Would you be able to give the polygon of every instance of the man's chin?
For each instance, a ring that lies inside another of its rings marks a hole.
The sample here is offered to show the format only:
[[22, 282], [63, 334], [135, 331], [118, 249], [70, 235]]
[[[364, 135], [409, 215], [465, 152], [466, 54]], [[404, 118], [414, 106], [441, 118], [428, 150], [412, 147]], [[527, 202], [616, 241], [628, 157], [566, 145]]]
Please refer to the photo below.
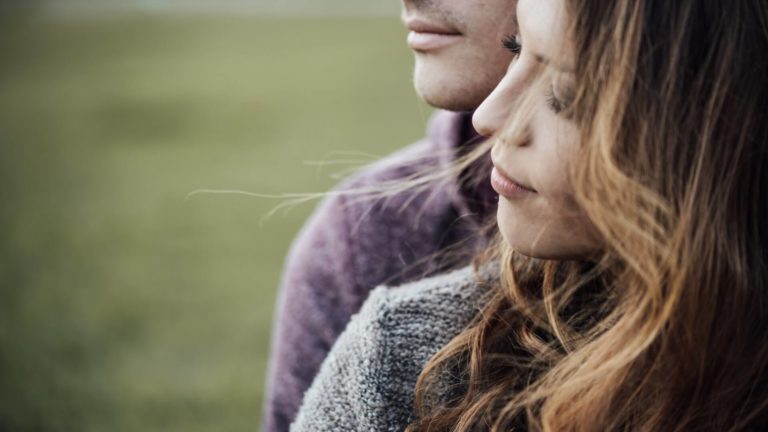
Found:
[[416, 85], [417, 94], [429, 105], [436, 108], [451, 111], [474, 111], [480, 104], [484, 98], [483, 96], [478, 96], [464, 88], [453, 88], [449, 86], [426, 86], [428, 87]]
[[426, 67], [417, 60], [414, 76], [414, 86], [418, 95], [427, 103], [436, 108], [452, 111], [474, 111], [490, 93], [494, 87], [485, 86], [474, 81], [472, 76], [464, 76], [463, 72], [451, 67]]

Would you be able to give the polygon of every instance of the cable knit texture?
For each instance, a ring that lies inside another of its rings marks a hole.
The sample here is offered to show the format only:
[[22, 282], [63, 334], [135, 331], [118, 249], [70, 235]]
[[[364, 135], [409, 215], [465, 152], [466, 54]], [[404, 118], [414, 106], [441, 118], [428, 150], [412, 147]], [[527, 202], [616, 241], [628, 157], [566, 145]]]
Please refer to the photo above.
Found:
[[415, 418], [414, 391], [417, 379], [428, 360], [472, 322], [484, 302], [487, 284], [483, 283], [493, 272], [476, 272], [470, 267], [450, 273], [416, 282], [396, 289], [376, 288], [340, 337], [323, 364], [317, 377], [305, 396], [303, 405], [290, 431], [296, 432], [349, 431], [401, 431]]

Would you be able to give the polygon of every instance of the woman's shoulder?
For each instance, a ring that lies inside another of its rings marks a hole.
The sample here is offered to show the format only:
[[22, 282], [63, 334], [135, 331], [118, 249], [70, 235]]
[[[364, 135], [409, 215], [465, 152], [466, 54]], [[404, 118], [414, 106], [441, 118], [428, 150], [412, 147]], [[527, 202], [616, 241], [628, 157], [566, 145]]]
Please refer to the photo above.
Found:
[[352, 320], [331, 351], [309, 391], [305, 396], [304, 404], [293, 427], [294, 431], [326, 430], [330, 424], [333, 430], [345, 431], [366, 430], [401, 430], [414, 419], [414, 390], [417, 379], [427, 361], [468, 325], [481, 307], [491, 271], [469, 267], [453, 272], [425, 279], [396, 288], [379, 287], [373, 291], [361, 310]]
[[[399, 333], [404, 331], [403, 336], [413, 337], [419, 334], [406, 332], [424, 327], [424, 331], [430, 333], [441, 330], [446, 330], [444, 327], [460, 327], [456, 330], [462, 330], [478, 312], [488, 291], [488, 286], [494, 279], [493, 265], [478, 268], [468, 266], [458, 270], [424, 279], [394, 288], [380, 286], [374, 290], [361, 310], [360, 315], [369, 315], [368, 319], [376, 321], [378, 326]], [[437, 328], [441, 323], [444, 328]]]
[[399, 368], [397, 372], [414, 381], [424, 364], [442, 347], [468, 326], [483, 306], [489, 284], [493, 279], [493, 265], [478, 269], [470, 266], [451, 272], [427, 278], [395, 288], [382, 286], [373, 290], [358, 314], [354, 317], [347, 331], [356, 333], [356, 338], [367, 339], [370, 356], [377, 359], [379, 365], [395, 365]]
[[476, 269], [470, 266], [459, 270], [425, 279], [395, 288], [380, 287], [375, 290], [361, 311], [360, 321], [366, 327], [366, 335], [375, 335], [375, 346], [371, 353], [377, 368], [375, 373], [380, 379], [378, 387], [388, 407], [396, 406], [405, 408], [399, 413], [401, 419], [413, 420], [414, 391], [418, 377], [426, 364], [438, 351], [466, 328], [480, 312], [490, 291], [488, 287], [493, 280], [494, 272], [488, 268]]

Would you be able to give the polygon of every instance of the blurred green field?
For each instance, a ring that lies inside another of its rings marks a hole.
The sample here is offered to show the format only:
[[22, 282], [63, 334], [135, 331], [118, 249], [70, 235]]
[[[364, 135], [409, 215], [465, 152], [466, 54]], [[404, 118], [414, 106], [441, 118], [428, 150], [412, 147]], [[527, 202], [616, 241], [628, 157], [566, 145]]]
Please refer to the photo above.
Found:
[[325, 191], [336, 181], [331, 175], [350, 167], [349, 163], [320, 169], [304, 162], [340, 159], [371, 160], [421, 136], [429, 113], [410, 87], [411, 56], [404, 44], [405, 35], [397, 19], [270, 20], [254, 18], [137, 16], [105, 19], [67, 20], [7, 16], [0, 19], [0, 361], [0, 431], [258, 431], [272, 311], [282, 262], [291, 240], [315, 204], [304, 205], [261, 221], [262, 217], [283, 201], [232, 195], [198, 195], [185, 199], [195, 189], [237, 189], [266, 194]]

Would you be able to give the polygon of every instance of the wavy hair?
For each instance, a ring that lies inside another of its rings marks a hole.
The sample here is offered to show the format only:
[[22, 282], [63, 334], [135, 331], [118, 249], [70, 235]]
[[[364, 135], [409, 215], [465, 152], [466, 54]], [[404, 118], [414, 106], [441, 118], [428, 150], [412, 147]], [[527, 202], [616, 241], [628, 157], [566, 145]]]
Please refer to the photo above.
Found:
[[501, 245], [502, 275], [483, 311], [473, 323], [428, 362], [415, 388], [418, 417], [407, 430], [411, 431], [530, 430], [534, 431], [681, 430], [712, 431], [739, 430], [768, 423], [768, 3], [755, 0], [640, 0], [626, 1], [564, 0], [567, 4], [579, 82], [573, 113], [582, 133], [581, 150], [571, 173], [577, 203], [601, 236], [603, 254], [588, 262], [557, 262], [525, 258]]

